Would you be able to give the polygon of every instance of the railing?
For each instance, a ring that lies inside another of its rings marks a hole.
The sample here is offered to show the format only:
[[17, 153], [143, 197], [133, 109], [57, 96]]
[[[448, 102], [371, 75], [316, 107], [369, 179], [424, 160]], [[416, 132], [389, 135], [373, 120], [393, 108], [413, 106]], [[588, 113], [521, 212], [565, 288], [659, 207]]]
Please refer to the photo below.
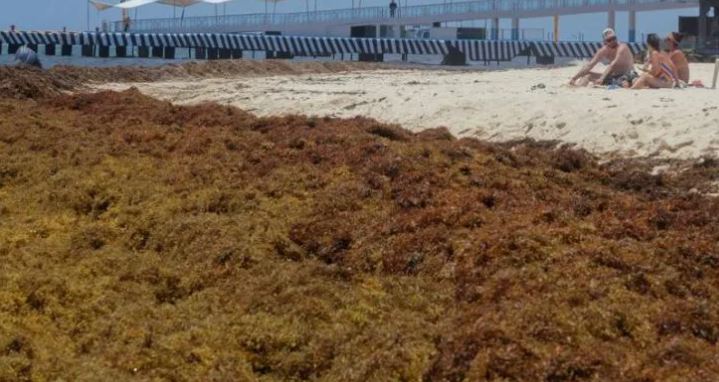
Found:
[[[545, 11], [556, 9], [571, 13], [572, 9], [616, 6], [676, 4], [696, 5], [697, 0], [479, 0], [446, 4], [436, 4], [400, 7], [393, 18], [388, 7], [384, 6], [311, 12], [282, 13], [278, 14], [253, 14], [195, 17], [180, 19], [155, 19], [133, 20], [129, 31], [138, 32], [164, 32], [203, 31], [207, 32], [226, 31], [234, 27], [245, 29], [255, 27], [276, 27], [294, 24], [324, 23], [337, 24], [394, 19], [423, 19], [437, 17], [447, 17], [455, 15]], [[122, 31], [124, 26], [122, 21], [111, 24], [114, 31]]]

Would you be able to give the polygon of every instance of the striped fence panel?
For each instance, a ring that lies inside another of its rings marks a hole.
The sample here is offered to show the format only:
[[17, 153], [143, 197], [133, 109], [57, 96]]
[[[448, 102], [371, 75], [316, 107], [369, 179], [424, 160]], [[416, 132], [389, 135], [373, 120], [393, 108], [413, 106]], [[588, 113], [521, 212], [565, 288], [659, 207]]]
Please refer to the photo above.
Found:
[[[465, 54], [470, 61], [509, 61], [518, 56], [526, 55], [581, 58], [588, 58], [594, 55], [601, 46], [599, 42], [545, 42], [466, 40], [432, 40], [369, 38], [317, 37], [299, 36], [277, 36], [246, 34], [222, 34], [200, 33], [176, 34], [65, 32], [12, 32], [0, 31], [0, 43], [23, 45], [27, 44], [44, 45], [94, 45], [104, 47], [114, 46], [125, 47], [130, 46], [152, 48], [164, 47], [185, 48], [205, 48], [262, 51], [275, 51], [297, 55], [316, 56], [339, 54], [400, 54], [423, 55], [444, 55], [454, 48]], [[644, 50], [646, 45], [638, 43], [629, 43], [630, 49], [636, 54]]]

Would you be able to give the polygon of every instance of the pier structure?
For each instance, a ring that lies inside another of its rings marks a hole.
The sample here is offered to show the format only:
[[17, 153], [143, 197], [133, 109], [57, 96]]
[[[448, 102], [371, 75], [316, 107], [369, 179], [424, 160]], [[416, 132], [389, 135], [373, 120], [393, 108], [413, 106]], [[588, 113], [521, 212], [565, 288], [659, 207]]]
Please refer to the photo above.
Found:
[[[559, 41], [560, 21], [563, 16], [598, 13], [606, 15], [606, 26], [614, 28], [618, 25], [617, 12], [628, 12], [629, 43], [636, 40], [637, 12], [693, 8], [706, 10], [705, 15], [709, 12], [708, 4], [719, 0], [475, 0], [426, 5], [402, 6], [393, 13], [385, 6], [327, 10], [286, 13], [269, 13], [133, 20], [128, 31], [140, 33], [228, 33], [273, 31], [288, 35], [350, 37], [352, 27], [372, 25], [378, 26], [377, 31], [382, 30], [381, 26], [390, 33], [386, 36], [372, 36], [377, 37], [400, 37], [399, 32], [403, 27], [411, 25], [442, 26], [448, 23], [475, 20], [488, 20], [488, 39], [495, 40], [507, 39], [505, 35], [499, 33], [501, 19], [510, 19], [512, 32], [508, 34], [510, 40], [521, 40], [521, 27], [523, 19], [551, 17], [553, 21], [551, 40]], [[124, 31], [126, 27], [121, 20], [111, 25], [112, 31]]]

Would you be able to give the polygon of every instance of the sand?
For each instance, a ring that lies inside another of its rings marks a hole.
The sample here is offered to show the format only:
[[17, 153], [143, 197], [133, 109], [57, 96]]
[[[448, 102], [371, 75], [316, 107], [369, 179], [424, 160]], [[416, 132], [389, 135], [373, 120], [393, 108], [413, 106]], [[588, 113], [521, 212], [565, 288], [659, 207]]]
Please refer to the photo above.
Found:
[[[492, 141], [503, 141], [528, 137], [540, 140], [558, 140], [569, 143], [606, 157], [692, 158], [716, 154], [719, 146], [719, 91], [708, 89], [660, 90], [631, 91], [622, 89], [612, 90], [601, 88], [571, 88], [565, 84], [578, 67], [574, 66], [546, 69], [449, 71], [445, 70], [381, 70], [340, 73], [174, 80], [143, 83], [114, 83], [98, 85], [97, 89], [120, 90], [135, 86], [146, 94], [180, 104], [193, 104], [211, 101], [233, 105], [262, 116], [293, 114], [341, 117], [366, 116], [385, 122], [395, 123], [414, 131], [443, 126], [459, 137], [469, 136]], [[711, 64], [692, 64], [693, 77], [710, 85], [713, 68]]]

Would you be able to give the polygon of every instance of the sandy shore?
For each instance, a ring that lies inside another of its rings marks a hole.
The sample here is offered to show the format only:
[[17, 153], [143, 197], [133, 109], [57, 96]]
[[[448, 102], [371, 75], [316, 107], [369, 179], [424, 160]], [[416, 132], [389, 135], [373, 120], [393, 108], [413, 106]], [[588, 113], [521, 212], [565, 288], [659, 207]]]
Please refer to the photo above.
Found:
[[[134, 86], [149, 95], [181, 104], [190, 104], [212, 101], [236, 106], [263, 116], [298, 113], [311, 115], [344, 117], [363, 116], [401, 125], [415, 131], [444, 125], [456, 136], [470, 136], [495, 141], [502, 141], [526, 137], [574, 143], [595, 153], [609, 155], [687, 158], [716, 154], [719, 146], [719, 91], [704, 89], [638, 91], [571, 88], [565, 85], [577, 67], [492, 71], [394, 70], [245, 78], [218, 78], [195, 80], [177, 80], [143, 83], [115, 83], [99, 85], [98, 89], [122, 90]], [[693, 63], [692, 70], [694, 78], [710, 83], [713, 65]]]

